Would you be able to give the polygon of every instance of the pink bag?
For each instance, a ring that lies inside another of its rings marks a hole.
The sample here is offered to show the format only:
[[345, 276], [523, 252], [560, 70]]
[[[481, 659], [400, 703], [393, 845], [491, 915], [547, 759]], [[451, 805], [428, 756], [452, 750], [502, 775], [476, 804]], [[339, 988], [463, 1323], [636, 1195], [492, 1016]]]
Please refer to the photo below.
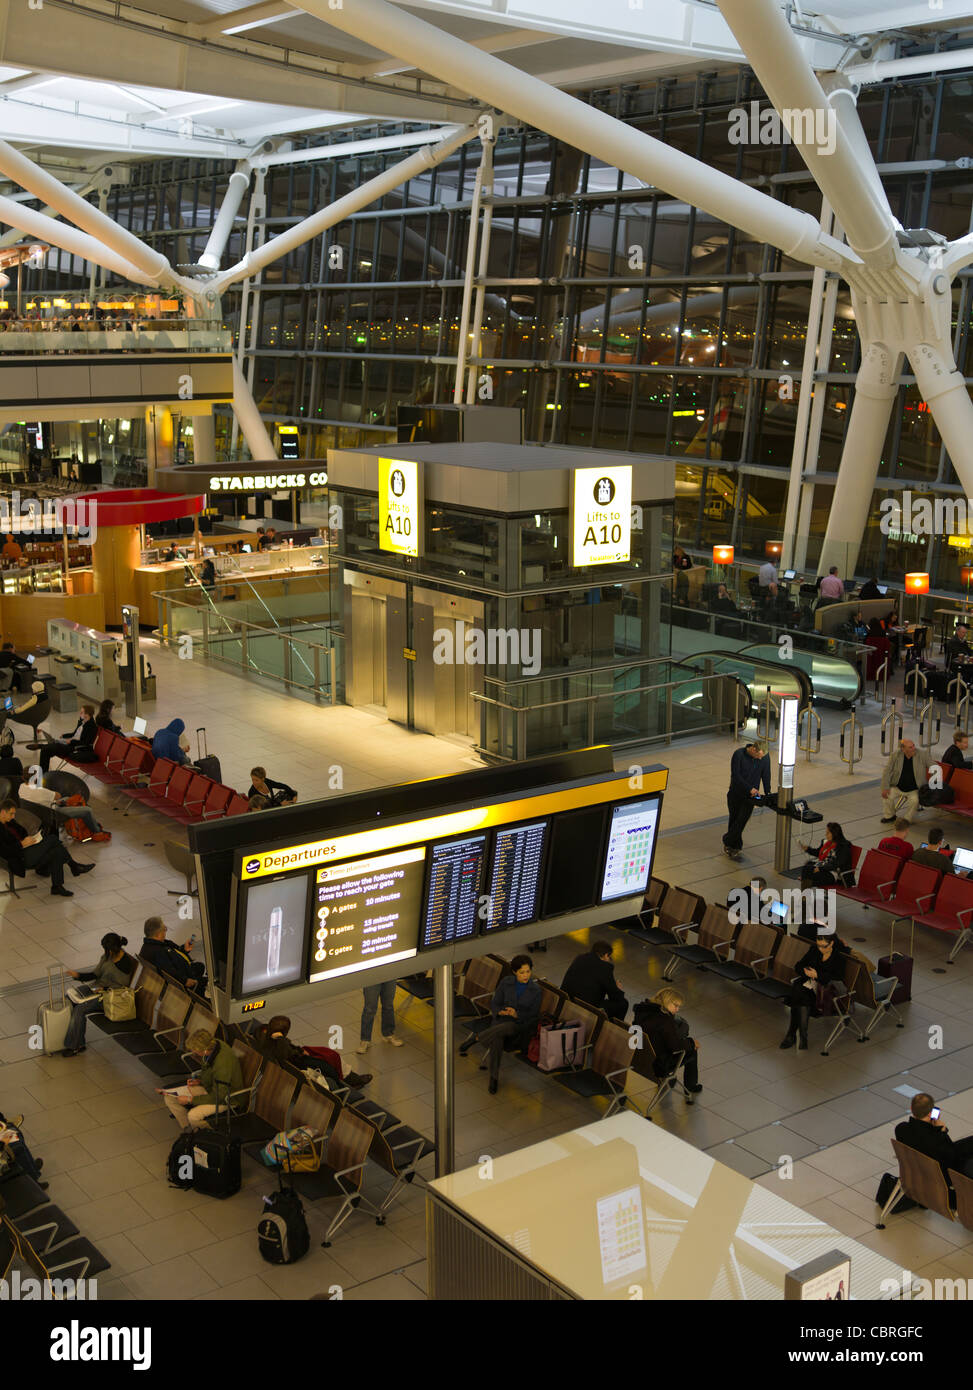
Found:
[[567, 1021], [541, 1026], [539, 1036], [539, 1052], [537, 1064], [539, 1071], [550, 1072], [581, 1064], [584, 1053], [584, 1025], [577, 1021]]

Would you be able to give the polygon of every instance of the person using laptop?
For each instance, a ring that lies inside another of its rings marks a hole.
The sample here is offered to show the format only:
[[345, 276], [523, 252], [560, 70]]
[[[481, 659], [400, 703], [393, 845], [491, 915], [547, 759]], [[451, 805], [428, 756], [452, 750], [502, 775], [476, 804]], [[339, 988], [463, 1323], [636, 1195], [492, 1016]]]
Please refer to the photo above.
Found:
[[864, 601], [883, 597], [884, 595], [882, 590], [878, 584], [877, 577], [870, 577], [862, 586], [859, 595], [860, 600]]
[[114, 701], [105, 698], [101, 703], [95, 716], [95, 722], [98, 728], [116, 734], [122, 734], [122, 728], [114, 723], [111, 716], [114, 708]]
[[90, 983], [99, 991], [90, 997], [84, 997], [88, 991], [67, 991], [72, 1007], [72, 1015], [64, 1040], [65, 1045], [60, 1056], [74, 1056], [85, 1050], [86, 1021], [89, 1014], [102, 1011], [101, 990], [129, 987], [138, 962], [124, 950], [128, 939], [110, 931], [101, 940], [102, 956], [90, 972], [67, 971], [72, 979]]
[[944, 874], [953, 874], [952, 852], [944, 837], [944, 833], [941, 827], [935, 826], [928, 831], [928, 841], [923, 843], [912, 855], [911, 862], [931, 867]]

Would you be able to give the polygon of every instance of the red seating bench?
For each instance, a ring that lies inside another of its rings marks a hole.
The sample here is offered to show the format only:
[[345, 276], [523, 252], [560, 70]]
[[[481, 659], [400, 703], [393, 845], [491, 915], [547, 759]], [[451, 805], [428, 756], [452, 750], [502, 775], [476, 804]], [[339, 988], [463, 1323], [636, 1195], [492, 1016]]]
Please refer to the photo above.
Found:
[[[100, 729], [94, 747], [97, 761], [84, 763], [66, 757], [64, 761], [149, 808], [183, 823], [246, 812], [250, 808], [247, 799], [226, 785], [214, 781], [188, 765], [180, 766], [168, 759], [154, 757], [149, 745]], [[147, 785], [139, 781], [148, 776]]]

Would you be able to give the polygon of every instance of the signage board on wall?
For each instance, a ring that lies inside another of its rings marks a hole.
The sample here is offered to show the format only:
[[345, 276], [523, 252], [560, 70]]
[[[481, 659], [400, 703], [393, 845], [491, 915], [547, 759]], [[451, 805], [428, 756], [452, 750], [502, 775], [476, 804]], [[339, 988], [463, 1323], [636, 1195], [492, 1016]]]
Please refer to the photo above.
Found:
[[571, 564], [574, 568], [628, 562], [631, 557], [632, 465], [620, 465], [576, 469], [573, 474], [571, 501]]
[[422, 504], [419, 462], [393, 459], [379, 459], [379, 541], [381, 549], [397, 554], [418, 557], [421, 549]]

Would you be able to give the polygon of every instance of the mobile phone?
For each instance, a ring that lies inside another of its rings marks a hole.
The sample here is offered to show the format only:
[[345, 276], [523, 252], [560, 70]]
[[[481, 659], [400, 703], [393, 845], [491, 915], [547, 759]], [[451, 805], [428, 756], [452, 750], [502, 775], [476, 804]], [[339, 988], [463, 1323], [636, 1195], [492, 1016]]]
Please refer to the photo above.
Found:
[[939, 1107], [933, 1107], [930, 1112], [930, 1119], [935, 1122], [939, 1120], [941, 1111]]

